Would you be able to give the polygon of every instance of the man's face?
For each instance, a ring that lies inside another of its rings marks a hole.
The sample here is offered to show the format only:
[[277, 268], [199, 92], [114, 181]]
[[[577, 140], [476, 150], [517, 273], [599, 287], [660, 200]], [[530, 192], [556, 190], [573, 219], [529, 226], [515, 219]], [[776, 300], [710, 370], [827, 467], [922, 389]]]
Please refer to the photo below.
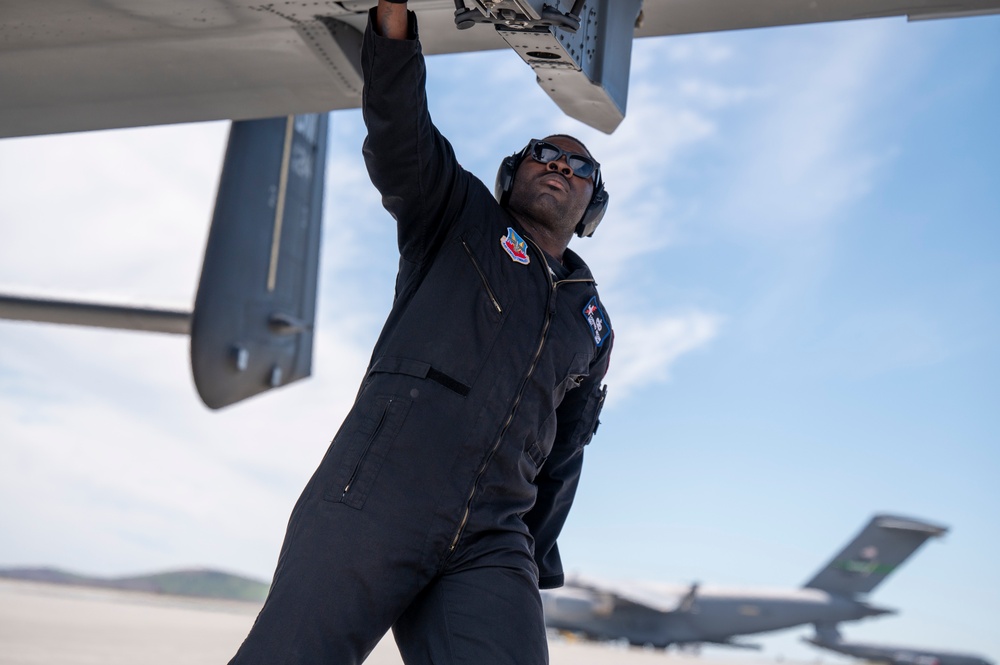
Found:
[[[591, 200], [594, 188], [594, 173], [585, 178], [574, 174], [564, 155], [553, 161], [543, 164], [529, 156], [523, 159], [516, 173], [508, 205], [513, 212], [521, 214], [557, 233], [572, 233]], [[580, 143], [568, 137], [557, 136], [543, 139], [567, 152], [587, 155], [587, 151]]]

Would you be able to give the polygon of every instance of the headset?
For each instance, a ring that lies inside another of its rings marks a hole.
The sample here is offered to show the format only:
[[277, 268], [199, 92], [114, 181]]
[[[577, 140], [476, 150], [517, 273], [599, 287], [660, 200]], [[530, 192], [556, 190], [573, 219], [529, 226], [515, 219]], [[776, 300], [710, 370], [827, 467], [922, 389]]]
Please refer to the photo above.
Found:
[[[577, 224], [575, 230], [576, 235], [580, 237], [591, 237], [605, 214], [609, 200], [609, 195], [605, 188], [599, 167], [595, 173], [594, 187], [591, 199], [581, 219]], [[522, 149], [503, 159], [497, 173], [494, 193], [501, 206], [506, 207], [512, 188], [516, 172], [522, 161], [529, 156], [531, 142]]]

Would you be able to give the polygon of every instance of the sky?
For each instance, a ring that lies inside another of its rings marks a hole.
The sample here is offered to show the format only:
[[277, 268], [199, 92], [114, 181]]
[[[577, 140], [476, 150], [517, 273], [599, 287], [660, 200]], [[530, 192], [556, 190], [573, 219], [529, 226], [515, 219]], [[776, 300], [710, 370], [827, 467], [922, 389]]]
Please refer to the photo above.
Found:
[[[755, 587], [796, 588], [818, 571], [877, 512], [899, 513], [948, 526], [870, 596], [900, 614], [843, 627], [846, 638], [972, 651], [1000, 661], [1000, 482], [1000, 16], [911, 23], [896, 19], [639, 40], [634, 44], [627, 117], [612, 136], [562, 116], [513, 52], [430, 57], [428, 85], [432, 116], [467, 168], [491, 185], [499, 161], [534, 137], [563, 131], [580, 137], [601, 163], [612, 203], [595, 237], [572, 243], [593, 269], [617, 335], [601, 428], [589, 448], [580, 492], [559, 544], [568, 571], [597, 577]], [[363, 123], [357, 110], [332, 115], [313, 377], [216, 413], [201, 406], [190, 378], [187, 340], [181, 337], [0, 321], [0, 566], [56, 566], [84, 574], [115, 576], [198, 566], [270, 579], [290, 509], [348, 410], [391, 299], [396, 263], [394, 229], [360, 160]], [[216, 123], [0, 140], [0, 293], [188, 309], [193, 301], [229, 124]], [[709, 651], [737, 658], [842, 661], [801, 644], [804, 628], [752, 639], [764, 652]]]

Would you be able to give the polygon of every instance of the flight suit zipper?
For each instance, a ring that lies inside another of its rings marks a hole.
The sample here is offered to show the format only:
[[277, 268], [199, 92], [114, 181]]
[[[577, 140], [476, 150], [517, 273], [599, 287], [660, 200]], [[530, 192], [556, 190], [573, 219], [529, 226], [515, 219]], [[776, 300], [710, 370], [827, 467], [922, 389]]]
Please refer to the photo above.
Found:
[[[449, 546], [449, 555], [454, 551], [468, 521], [471, 511], [471, 506], [480, 481], [488, 466], [493, 456], [499, 447], [507, 430], [512, 422], [523, 395], [526, 386], [534, 372], [543, 350], [555, 311], [556, 290], [560, 285], [572, 283], [591, 283], [594, 279], [584, 279], [564, 280], [553, 282], [548, 264], [543, 259], [542, 266], [548, 286], [548, 301], [546, 309], [546, 314], [537, 348], [528, 370], [522, 381], [512, 407], [503, 425], [497, 438], [479, 469], [468, 498], [463, 515], [457, 530]], [[526, 238], [535, 250], [537, 256], [544, 257], [544, 254], [533, 240]]]

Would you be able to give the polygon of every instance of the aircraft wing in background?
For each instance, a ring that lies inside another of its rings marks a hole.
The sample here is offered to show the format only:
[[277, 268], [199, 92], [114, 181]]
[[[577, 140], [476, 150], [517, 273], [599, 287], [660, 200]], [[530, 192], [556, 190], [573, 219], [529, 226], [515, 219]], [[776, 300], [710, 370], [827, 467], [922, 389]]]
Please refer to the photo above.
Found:
[[[362, 85], [358, 50], [371, 0], [326, 0], [274, 3], [243, 0], [5, 0], [0, 28], [0, 137], [19, 136], [224, 119], [248, 119], [316, 113], [359, 106]], [[419, 15], [421, 38], [426, 54], [455, 53], [512, 47], [533, 69], [542, 87], [566, 113], [609, 133], [624, 118], [632, 38], [891, 16], [907, 16], [913, 19], [986, 14], [1000, 12], [1000, 0], [840, 0], [826, 3], [807, 0], [592, 0], [580, 4], [569, 0], [464, 0], [467, 30], [456, 27], [456, 0], [411, 0], [408, 5]], [[570, 33], [565, 20], [551, 15], [567, 16], [578, 11], [580, 28]], [[484, 14], [487, 3], [493, 10], [489, 18]], [[501, 27], [477, 22], [489, 19]]]
[[574, 576], [567, 579], [564, 587], [551, 594], [553, 598], [558, 595], [578, 600], [587, 599], [595, 610], [611, 602], [620, 605], [626, 604], [643, 607], [652, 612], [665, 613], [673, 612], [679, 609], [690, 590], [682, 585], [670, 585], [640, 582], [620, 581], [600, 581], [587, 577]]
[[815, 636], [803, 638], [805, 642], [824, 649], [856, 658], [871, 663], [880, 663], [886, 665], [993, 665], [982, 655], [929, 649], [918, 647], [854, 642], [850, 642], [843, 639], [836, 625], [817, 625]]

